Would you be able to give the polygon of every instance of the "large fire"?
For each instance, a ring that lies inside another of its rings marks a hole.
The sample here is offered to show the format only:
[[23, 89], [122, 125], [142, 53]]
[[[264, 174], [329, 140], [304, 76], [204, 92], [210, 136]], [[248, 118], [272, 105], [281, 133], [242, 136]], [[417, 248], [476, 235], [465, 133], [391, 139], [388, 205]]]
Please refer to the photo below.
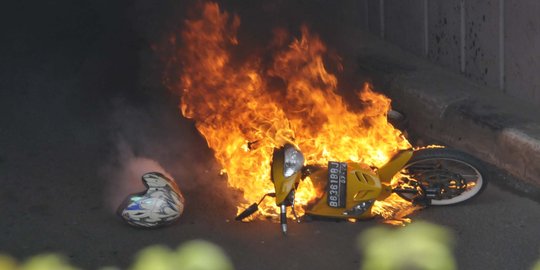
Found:
[[[381, 166], [400, 149], [410, 148], [409, 142], [392, 126], [387, 121], [386, 115], [390, 107], [390, 99], [373, 91], [368, 83], [358, 93], [358, 100], [349, 102], [360, 108], [360, 112], [352, 111], [337, 91], [338, 82], [335, 76], [327, 71], [322, 61], [327, 49], [320, 39], [305, 27], [301, 27], [301, 38], [290, 39], [281, 31], [276, 31], [275, 48], [271, 65], [262, 65], [260, 59], [254, 56], [239, 64], [233, 61], [230, 50], [239, 43], [235, 34], [240, 24], [240, 18], [221, 11], [216, 3], [208, 3], [203, 6], [200, 17], [185, 21], [178, 52], [172, 63], [181, 66], [180, 83], [174, 87], [181, 95], [181, 111], [184, 116], [194, 120], [197, 128], [204, 137], [220, 163], [231, 187], [242, 191], [245, 201], [238, 203], [239, 213], [251, 203], [258, 201], [265, 193], [273, 192], [274, 188], [270, 180], [270, 166], [273, 149], [288, 143], [296, 144], [306, 156], [306, 164], [326, 164], [329, 160], [361, 162], [371, 166]], [[386, 201], [377, 203], [372, 210], [386, 218], [393, 218], [390, 212], [403, 209], [411, 204], [393, 195]], [[315, 189], [308, 178], [300, 184], [296, 194], [296, 211], [303, 213], [302, 207], [315, 196]], [[259, 206], [263, 216], [274, 216], [278, 211], [274, 201], [268, 199]], [[269, 82], [277, 80], [283, 83], [277, 85]]]

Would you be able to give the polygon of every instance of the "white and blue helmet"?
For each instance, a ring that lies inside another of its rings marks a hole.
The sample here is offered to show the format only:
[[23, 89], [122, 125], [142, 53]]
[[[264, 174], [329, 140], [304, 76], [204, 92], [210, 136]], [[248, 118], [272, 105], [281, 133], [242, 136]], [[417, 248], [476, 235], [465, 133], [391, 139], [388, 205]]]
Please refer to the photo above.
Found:
[[129, 195], [119, 207], [117, 211], [121, 218], [129, 224], [136, 227], [140, 227], [149, 228], [162, 226], [170, 224], [177, 220], [183, 212], [184, 208], [184, 199], [177, 185], [173, 180], [158, 172], [151, 172], [143, 175], [142, 180], [147, 189], [146, 191], [140, 193]]

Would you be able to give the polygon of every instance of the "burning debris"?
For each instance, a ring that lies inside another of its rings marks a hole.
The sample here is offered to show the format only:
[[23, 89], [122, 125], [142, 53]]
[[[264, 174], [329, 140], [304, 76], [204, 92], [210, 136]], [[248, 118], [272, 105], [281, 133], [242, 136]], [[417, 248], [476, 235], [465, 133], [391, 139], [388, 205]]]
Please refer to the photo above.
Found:
[[[227, 175], [230, 186], [243, 192], [245, 201], [238, 204], [238, 212], [248, 207], [250, 203], [275, 190], [270, 177], [272, 152], [286, 144], [296, 145], [304, 153], [306, 163], [325, 165], [331, 160], [349, 161], [379, 168], [401, 149], [412, 147], [399, 131], [387, 122], [387, 113], [390, 108], [390, 99], [373, 91], [368, 83], [358, 93], [358, 100], [349, 102], [363, 108], [359, 113], [351, 110], [343, 98], [337, 94], [337, 77], [326, 70], [323, 59], [327, 49], [322, 41], [305, 27], [301, 28], [302, 36], [287, 43], [282, 31], [275, 31], [278, 35], [275, 43], [279, 45], [273, 54], [272, 64], [264, 67], [256, 56], [240, 64], [233, 64], [232, 48], [238, 44], [236, 33], [240, 24], [240, 19], [220, 10], [216, 3], [206, 3], [201, 11], [200, 17], [186, 21], [177, 55], [171, 59], [169, 66], [182, 66], [178, 84], [170, 85], [175, 91], [181, 94], [181, 111], [184, 116], [194, 120], [197, 128], [205, 138]], [[311, 180], [308, 176], [297, 189], [295, 200], [295, 211], [303, 215], [305, 205], [318, 196]], [[393, 218], [392, 214], [383, 213], [410, 207], [411, 203], [396, 196], [383, 203], [393, 207], [374, 206], [385, 218]], [[280, 210], [273, 201], [266, 200], [260, 206], [263, 216], [276, 216]], [[272, 86], [271, 80], [280, 80], [282, 87]], [[176, 45], [176, 38], [172, 38], [171, 42]]]

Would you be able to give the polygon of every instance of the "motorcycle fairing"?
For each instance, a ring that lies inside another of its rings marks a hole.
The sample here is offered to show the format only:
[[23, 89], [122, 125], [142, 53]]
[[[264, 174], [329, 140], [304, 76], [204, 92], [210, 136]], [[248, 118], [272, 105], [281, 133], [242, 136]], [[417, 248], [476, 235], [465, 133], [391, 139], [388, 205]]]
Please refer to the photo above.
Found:
[[274, 183], [276, 196], [276, 204], [280, 205], [284, 203], [288, 196], [295, 187], [300, 180], [301, 172], [297, 172], [292, 175], [288, 177], [284, 177], [284, 147], [274, 150], [272, 161], [271, 170], [271, 178]]
[[405, 165], [411, 158], [413, 153], [413, 149], [409, 149], [405, 150], [401, 150], [391, 158], [391, 160], [377, 170], [377, 174], [380, 181], [384, 183], [389, 184], [392, 179]]
[[[390, 182], [394, 175], [402, 169], [405, 164], [409, 161], [412, 156], [413, 150], [409, 149], [398, 152], [392, 159], [379, 169], [375, 173], [361, 164], [351, 162], [347, 163], [348, 170], [347, 175], [347, 197], [345, 207], [341, 208], [328, 207], [328, 193], [325, 192], [323, 196], [309, 209], [306, 210], [307, 214], [319, 216], [326, 216], [340, 218], [355, 218], [360, 219], [373, 217], [373, 214], [369, 210], [355, 216], [345, 214], [345, 212], [362, 202], [367, 202], [371, 200], [382, 200], [392, 193]], [[312, 179], [326, 179], [329, 170], [326, 168], [313, 173], [310, 177]]]
[[[340, 208], [330, 207], [328, 204], [328, 195], [327, 191], [310, 209], [307, 209], [307, 214], [318, 216], [323, 216], [341, 218], [370, 218], [371, 214], [369, 210], [359, 215], [353, 216], [348, 216], [344, 214], [344, 212], [362, 202], [367, 201], [374, 200], [380, 197], [382, 193], [386, 194], [392, 191], [387, 187], [382, 185], [376, 174], [359, 164], [350, 162], [352, 163], [347, 163], [347, 173], [346, 200], [345, 207]], [[326, 168], [315, 172], [309, 177], [312, 179], [325, 179], [328, 174], [328, 169]]]

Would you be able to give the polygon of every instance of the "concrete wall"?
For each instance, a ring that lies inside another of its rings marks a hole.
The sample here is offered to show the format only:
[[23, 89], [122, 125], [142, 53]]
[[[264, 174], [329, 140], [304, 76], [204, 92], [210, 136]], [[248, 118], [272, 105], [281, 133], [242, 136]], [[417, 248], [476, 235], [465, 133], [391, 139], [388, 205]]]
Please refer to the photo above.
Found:
[[357, 0], [364, 13], [363, 28], [369, 29], [370, 32], [415, 54], [425, 57], [438, 64], [456, 72], [459, 72], [480, 83], [513, 97], [540, 105], [540, 16], [540, 1], [526, 0]]
[[[397, 0], [386, 0], [384, 3], [384, 19], [385, 28], [384, 35], [386, 39], [392, 42], [398, 43], [404, 48], [417, 54], [421, 54], [424, 53], [424, 35], [423, 31], [424, 23], [424, 19], [423, 0], [413, 0], [409, 1]], [[387, 18], [392, 18], [391, 20], [387, 20]]]
[[506, 79], [505, 91], [509, 94], [534, 101], [536, 104], [540, 104], [540, 16], [540, 1], [532, 1], [506, 0], [504, 4], [504, 23], [505, 27], [504, 54], [504, 75]]

